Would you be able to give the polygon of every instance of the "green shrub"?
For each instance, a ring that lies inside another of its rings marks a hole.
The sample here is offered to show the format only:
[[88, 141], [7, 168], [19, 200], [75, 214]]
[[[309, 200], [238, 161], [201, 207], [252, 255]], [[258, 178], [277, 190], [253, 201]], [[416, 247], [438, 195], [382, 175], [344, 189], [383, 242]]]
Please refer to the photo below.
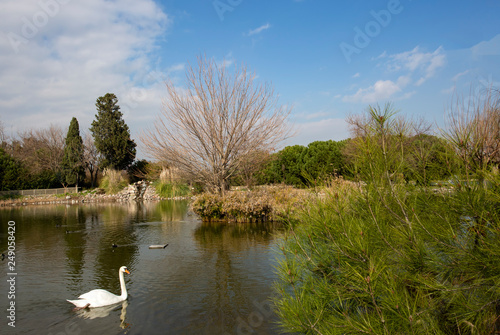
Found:
[[203, 193], [197, 197], [192, 204], [193, 211], [201, 217], [203, 221], [219, 221], [224, 220], [225, 214], [222, 210], [222, 198], [219, 194], [209, 193]]

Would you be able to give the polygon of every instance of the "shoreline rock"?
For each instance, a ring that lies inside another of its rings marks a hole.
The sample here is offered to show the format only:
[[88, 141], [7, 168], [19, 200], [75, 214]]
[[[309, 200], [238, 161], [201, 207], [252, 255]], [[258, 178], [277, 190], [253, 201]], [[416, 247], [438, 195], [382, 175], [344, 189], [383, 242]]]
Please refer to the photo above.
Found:
[[95, 189], [88, 193], [84, 192], [80, 194], [67, 195], [63, 197], [57, 197], [53, 195], [49, 196], [29, 196], [19, 199], [14, 199], [0, 200], [0, 207], [5, 207], [10, 206], [14, 207], [18, 206], [37, 205], [69, 204], [88, 203], [114, 202], [145, 201], [178, 200], [182, 200], [191, 199], [191, 197], [176, 197], [168, 198], [162, 197], [157, 194], [155, 189], [149, 181], [139, 181], [129, 185], [119, 192], [115, 194], [105, 194], [103, 189]]

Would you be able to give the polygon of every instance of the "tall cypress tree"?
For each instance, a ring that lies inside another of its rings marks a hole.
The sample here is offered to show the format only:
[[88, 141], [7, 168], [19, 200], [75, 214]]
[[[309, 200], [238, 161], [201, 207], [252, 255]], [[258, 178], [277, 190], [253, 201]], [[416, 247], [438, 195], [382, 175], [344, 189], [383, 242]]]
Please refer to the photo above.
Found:
[[84, 150], [83, 145], [83, 141], [80, 135], [78, 120], [74, 117], [71, 120], [65, 142], [64, 153], [62, 164], [62, 183], [65, 185], [74, 184], [78, 185], [79, 182], [83, 181], [84, 177], [84, 161], [83, 156]]
[[136, 143], [130, 137], [130, 132], [128, 127], [122, 117], [123, 115], [120, 111], [116, 95], [112, 93], [109, 93], [97, 99], [96, 106], [97, 110], [96, 119], [92, 122], [90, 130], [94, 138], [95, 145], [97, 149], [103, 156], [101, 168], [105, 168], [109, 167], [120, 170], [126, 168], [134, 161], [136, 153]]

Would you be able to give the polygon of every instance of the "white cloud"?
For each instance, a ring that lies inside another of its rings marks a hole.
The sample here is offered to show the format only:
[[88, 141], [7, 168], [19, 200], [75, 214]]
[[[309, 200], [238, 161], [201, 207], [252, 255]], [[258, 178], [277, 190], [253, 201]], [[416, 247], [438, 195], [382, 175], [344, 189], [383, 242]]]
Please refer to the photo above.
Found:
[[483, 41], [477, 44], [471, 48], [471, 51], [474, 56], [489, 56], [493, 55], [498, 56], [500, 55], [500, 34], [498, 34], [490, 40], [488, 41]]
[[448, 95], [452, 94], [453, 93], [456, 91], [456, 85], [452, 85], [452, 86], [446, 89], [441, 90], [441, 93]]
[[217, 66], [226, 67], [231, 67], [235, 62], [232, 51], [226, 54], [222, 60], [216, 59], [215, 61], [217, 65]]
[[376, 60], [386, 58], [387, 56], [387, 51], [384, 51], [383, 53], [378, 56], [374, 58], [372, 58], [372, 60]]
[[360, 73], [358, 72], [351, 77], [353, 78], [359, 78], [360, 77]]
[[[136, 1], [132, 0], [115, 1], [91, 0], [83, 2], [71, 1], [61, 5], [58, 0], [48, 1], [29, 0], [23, 1], [7, 0], [0, 3], [0, 12], [9, 13], [0, 23], [0, 31], [5, 32], [0, 37], [0, 72], [2, 76], [0, 83], [0, 118], [8, 127], [12, 126], [15, 130], [45, 127], [52, 123], [67, 127], [73, 115], [79, 119], [80, 127], [89, 126], [95, 114], [95, 100], [109, 91], [117, 95], [126, 119], [153, 117], [159, 112], [160, 98], [156, 96], [163, 88], [159, 72], [166, 73], [182, 69], [180, 64], [165, 70], [158, 69], [150, 70], [151, 54], [156, 48], [156, 42], [170, 25], [170, 18], [151, 0]], [[20, 44], [13, 43], [12, 36], [19, 37]], [[53, 6], [47, 8], [40, 5], [49, 3]], [[30, 31], [30, 25], [37, 29]]]
[[250, 36], [258, 34], [272, 27], [271, 26], [269, 23], [267, 23], [255, 29], [251, 30], [247, 33], [247, 36]]
[[296, 136], [287, 141], [286, 145], [291, 145], [298, 144], [306, 146], [313, 141], [321, 141], [332, 140], [337, 141], [345, 139], [349, 137], [349, 133], [348, 126], [344, 118], [327, 118], [317, 121], [301, 123], [298, 127]]
[[362, 88], [357, 91], [354, 95], [346, 96], [343, 99], [344, 102], [354, 102], [371, 103], [376, 102], [382, 100], [387, 100], [394, 94], [401, 91], [401, 88], [394, 82], [390, 80], [379, 80], [373, 85], [367, 88]]
[[171, 66], [171, 67], [168, 68], [168, 72], [171, 72], [184, 71], [185, 67], [185, 64], [183, 63], [179, 63], [181, 64], [176, 64]]
[[400, 100], [407, 99], [415, 94], [416, 91], [405, 92], [404, 89], [409, 87], [412, 83], [416, 86], [420, 86], [429, 79], [435, 76], [438, 69], [444, 66], [446, 62], [446, 56], [442, 47], [437, 48], [434, 52], [422, 52], [418, 46], [412, 50], [404, 52], [398, 54], [388, 55], [385, 51], [373, 60], [379, 61], [383, 59], [383, 63], [388, 71], [389, 75], [398, 75], [397, 79], [382, 79], [378, 80], [371, 86], [364, 88], [359, 88], [353, 95], [346, 95], [341, 99], [345, 102], [349, 102], [372, 103], [387, 100]]
[[455, 75], [452, 79], [453, 82], [458, 81], [459, 78], [469, 73], [470, 71], [471, 70], [468, 70], [461, 72]]
[[416, 82], [417, 87], [421, 85], [427, 80], [433, 77], [438, 69], [444, 66], [446, 62], [446, 56], [442, 47], [437, 48], [434, 52], [421, 52], [418, 46], [413, 49], [413, 50], [389, 56], [388, 69], [395, 72], [405, 70], [409, 73], [413, 74], [416, 76], [420, 77]]
[[330, 113], [323, 111], [318, 111], [320, 112], [310, 113], [301, 113], [296, 116], [298, 117], [306, 120], [310, 120], [324, 117], [329, 115]]
[[409, 84], [409, 78], [405, 76], [400, 76], [396, 82], [389, 80], [379, 80], [372, 85], [367, 88], [360, 88], [355, 94], [348, 96], [344, 96], [342, 100], [345, 102], [351, 102], [372, 103], [390, 99], [394, 97], [395, 94], [401, 92], [403, 88]]

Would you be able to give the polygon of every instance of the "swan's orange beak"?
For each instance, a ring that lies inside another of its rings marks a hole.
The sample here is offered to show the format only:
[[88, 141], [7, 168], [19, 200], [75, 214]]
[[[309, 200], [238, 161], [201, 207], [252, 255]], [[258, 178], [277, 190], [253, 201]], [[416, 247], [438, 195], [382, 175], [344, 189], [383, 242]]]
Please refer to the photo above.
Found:
[[124, 270], [125, 273], [130, 274], [130, 271], [127, 269]]

